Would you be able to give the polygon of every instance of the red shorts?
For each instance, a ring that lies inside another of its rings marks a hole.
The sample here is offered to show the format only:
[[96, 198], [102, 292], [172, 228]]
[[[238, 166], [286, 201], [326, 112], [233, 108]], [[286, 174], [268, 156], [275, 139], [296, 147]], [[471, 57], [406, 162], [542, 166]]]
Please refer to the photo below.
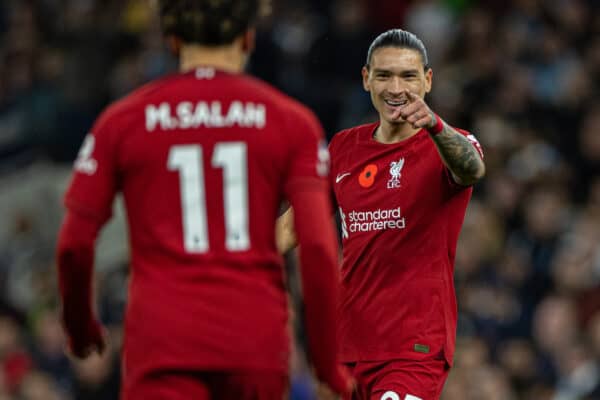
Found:
[[265, 371], [205, 372], [173, 371], [162, 371], [146, 375], [136, 382], [130, 382], [122, 387], [121, 400], [208, 400], [212, 399], [237, 400], [280, 400], [286, 395], [289, 385], [289, 380], [288, 376], [279, 372]]
[[449, 367], [444, 359], [433, 359], [421, 361], [398, 360], [371, 362], [360, 362], [347, 364], [356, 383], [356, 390], [352, 395], [351, 400], [439, 400], [445, 382], [449, 372]]

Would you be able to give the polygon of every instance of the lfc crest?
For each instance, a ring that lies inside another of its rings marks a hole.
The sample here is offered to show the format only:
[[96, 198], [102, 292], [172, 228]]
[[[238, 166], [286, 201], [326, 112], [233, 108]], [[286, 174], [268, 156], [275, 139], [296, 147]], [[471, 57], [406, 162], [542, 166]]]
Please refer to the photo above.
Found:
[[401, 173], [405, 161], [403, 157], [397, 161], [390, 162], [390, 167], [389, 171], [391, 176], [387, 183], [387, 188], [390, 189], [397, 188], [401, 187], [400, 179]]

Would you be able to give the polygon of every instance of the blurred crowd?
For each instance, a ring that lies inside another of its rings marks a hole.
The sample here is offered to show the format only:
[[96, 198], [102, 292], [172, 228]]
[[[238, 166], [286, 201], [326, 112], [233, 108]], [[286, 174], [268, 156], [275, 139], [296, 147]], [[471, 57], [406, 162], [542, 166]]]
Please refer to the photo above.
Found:
[[[362, 90], [360, 73], [369, 43], [382, 31], [396, 26], [415, 32], [426, 44], [434, 74], [433, 91], [426, 100], [450, 124], [470, 130], [481, 140], [486, 156], [488, 175], [476, 188], [459, 244], [455, 274], [459, 308], [458, 344], [455, 363], [444, 391], [442, 400], [600, 400], [600, 3], [595, 0], [328, 0], [275, 0], [273, 14], [260, 23], [257, 48], [248, 70], [310, 106], [319, 116], [330, 138], [338, 129], [376, 119], [368, 94]], [[35, 163], [67, 168], [96, 116], [108, 102], [118, 98], [145, 82], [176, 70], [176, 62], [166, 48], [151, 0], [1, 0], [0, 9], [0, 182], [26, 187], [28, 180], [10, 179]], [[38, 211], [9, 207], [0, 210], [4, 235], [0, 243], [0, 400], [116, 400], [119, 387], [119, 352], [123, 306], [126, 302], [127, 257], [98, 266], [99, 313], [110, 332], [110, 352], [83, 362], [71, 361], [64, 353], [64, 338], [59, 321], [53, 253], [61, 212], [57, 198], [36, 197]], [[315, 398], [314, 389], [302, 349], [300, 328], [292, 364], [294, 400]], [[289, 285], [295, 288], [293, 268]]]

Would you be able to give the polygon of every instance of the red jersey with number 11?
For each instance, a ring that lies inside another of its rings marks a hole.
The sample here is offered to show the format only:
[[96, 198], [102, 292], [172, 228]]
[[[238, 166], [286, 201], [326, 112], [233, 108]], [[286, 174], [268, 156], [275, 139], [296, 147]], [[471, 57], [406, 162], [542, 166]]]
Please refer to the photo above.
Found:
[[101, 116], [86, 139], [75, 165], [75, 176], [65, 198], [68, 207], [103, 222], [110, 216], [114, 194], [121, 190], [126, 205], [131, 247], [131, 275], [125, 325], [124, 360], [126, 379], [134, 379], [155, 369], [194, 370], [265, 369], [286, 372], [288, 367], [287, 304], [281, 258], [276, 251], [274, 227], [281, 202], [300, 185], [306, 190], [329, 192], [326, 178], [328, 163], [327, 149], [322, 144], [322, 130], [314, 115], [304, 107], [261, 81], [242, 74], [231, 74], [208, 68], [200, 68], [191, 72], [172, 75], [146, 85], [112, 106]]
[[[331, 181], [341, 217], [343, 250], [341, 300], [339, 310], [342, 360], [347, 362], [401, 359], [420, 359], [435, 356], [443, 352], [450, 364], [454, 353], [457, 313], [453, 281], [453, 266], [457, 241], [472, 189], [457, 185], [444, 165], [433, 141], [424, 129], [409, 138], [396, 144], [383, 144], [372, 139], [378, 124], [369, 124], [345, 130], [335, 135], [330, 144], [331, 164]], [[479, 144], [473, 136], [461, 130], [480, 152]]]

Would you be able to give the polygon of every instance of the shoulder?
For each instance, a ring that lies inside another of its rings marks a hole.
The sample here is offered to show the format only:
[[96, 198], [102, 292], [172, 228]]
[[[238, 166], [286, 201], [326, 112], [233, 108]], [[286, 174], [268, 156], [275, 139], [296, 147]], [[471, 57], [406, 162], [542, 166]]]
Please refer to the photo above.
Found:
[[469, 141], [475, 148], [483, 160], [484, 156], [483, 149], [480, 143], [474, 134], [467, 130], [455, 127], [452, 128], [467, 138]]
[[379, 122], [364, 124], [342, 130], [336, 133], [332, 138], [330, 142], [330, 151], [336, 148], [341, 146], [350, 145], [357, 142], [362, 135], [367, 135], [375, 129]]
[[119, 128], [127, 125], [133, 121], [137, 121], [144, 118], [148, 104], [152, 104], [159, 99], [159, 102], [165, 98], [165, 88], [178, 84], [181, 75], [171, 74], [151, 81], [135, 89], [125, 96], [110, 103], [102, 112], [96, 121], [95, 127], [111, 126], [112, 130], [119, 130]]
[[109, 104], [99, 115], [96, 120], [92, 129], [95, 136], [100, 134], [104, 135], [106, 131], [116, 131], [126, 117], [131, 114], [130, 112], [131, 108], [122, 101], [124, 100], [119, 100]]
[[474, 134], [471, 132], [465, 129], [460, 128], [453, 126], [451, 126], [454, 130], [461, 134], [471, 141], [471, 142], [479, 144]]
[[128, 120], [144, 114], [139, 114], [139, 110], [143, 110], [150, 96], [161, 89], [168, 77], [166, 77], [148, 83], [136, 89], [125, 96], [110, 103], [100, 114], [96, 121], [96, 127], [103, 127], [107, 125], [117, 128]]
[[471, 135], [470, 131], [469, 131], [465, 129], [460, 128], [453, 126], [452, 127], [453, 129], [465, 136]]

